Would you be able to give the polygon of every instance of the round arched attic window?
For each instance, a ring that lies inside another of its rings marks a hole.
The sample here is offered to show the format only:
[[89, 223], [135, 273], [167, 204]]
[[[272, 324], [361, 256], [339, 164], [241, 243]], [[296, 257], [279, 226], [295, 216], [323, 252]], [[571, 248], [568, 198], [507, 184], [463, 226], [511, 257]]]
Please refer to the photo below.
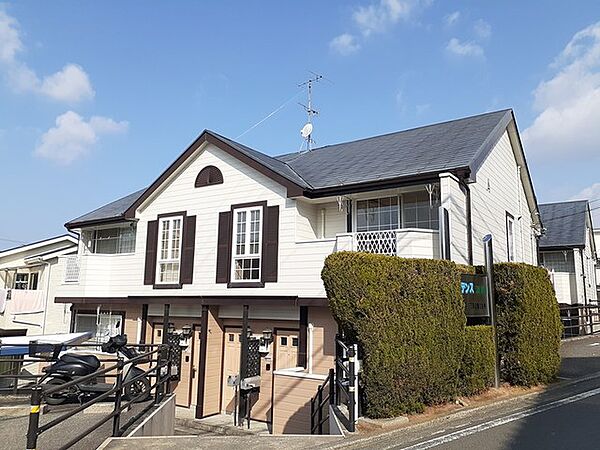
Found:
[[203, 168], [199, 173], [195, 181], [195, 187], [199, 187], [223, 183], [223, 176], [220, 170], [216, 167], [211, 165]]

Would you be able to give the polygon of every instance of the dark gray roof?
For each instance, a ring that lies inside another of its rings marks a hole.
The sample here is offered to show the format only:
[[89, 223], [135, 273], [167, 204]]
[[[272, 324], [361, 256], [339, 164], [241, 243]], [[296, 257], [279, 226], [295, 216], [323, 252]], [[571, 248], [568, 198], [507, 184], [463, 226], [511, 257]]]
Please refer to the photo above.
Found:
[[117, 220], [121, 218], [129, 207], [145, 192], [146, 188], [140, 190], [114, 201], [103, 206], [93, 211], [76, 218], [64, 224], [68, 228], [73, 228], [83, 224], [91, 224], [95, 222], [107, 222], [112, 219]]
[[503, 110], [379, 136], [318, 148], [308, 152], [288, 154], [276, 157], [288, 165], [314, 189], [324, 188], [440, 172], [469, 167], [477, 163], [480, 156], [486, 156], [503, 132], [512, 116], [512, 110]]
[[539, 245], [541, 250], [556, 248], [563, 248], [584, 247], [586, 243], [586, 222], [588, 215], [588, 200], [575, 201], [541, 204], [539, 206], [542, 222], [546, 230], [544, 235], [540, 238]]
[[272, 157], [211, 131], [207, 130], [150, 186], [106, 205], [67, 223], [67, 228], [74, 228], [80, 225], [114, 221], [125, 218], [125, 214], [138, 200], [143, 201], [146, 190], [151, 191], [181, 162], [196, 149], [206, 135], [210, 135], [277, 175], [297, 186], [308, 195], [325, 189], [425, 175], [432, 176], [442, 172], [463, 170], [474, 174], [513, 118], [512, 110], [507, 109], [369, 138], [319, 148], [306, 152], [293, 153]]
[[212, 131], [208, 131], [237, 150], [258, 162], [264, 166], [278, 173], [290, 181], [304, 188], [311, 188], [311, 186], [301, 177], [295, 172], [292, 166], [282, 161], [275, 157], [272, 157], [225, 137]]

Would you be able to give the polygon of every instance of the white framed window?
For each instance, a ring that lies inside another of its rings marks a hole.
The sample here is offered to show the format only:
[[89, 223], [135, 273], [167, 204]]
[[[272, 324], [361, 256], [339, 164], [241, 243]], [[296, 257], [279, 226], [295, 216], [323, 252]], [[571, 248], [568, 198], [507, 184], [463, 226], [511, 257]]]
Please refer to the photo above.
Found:
[[514, 224], [514, 220], [513, 216], [506, 212], [506, 225], [507, 247], [507, 259], [510, 263], [515, 261], [515, 243]]
[[246, 281], [260, 281], [261, 277], [262, 224], [262, 206], [235, 209], [233, 213], [234, 217], [233, 230], [232, 261], [232, 270], [231, 279], [233, 282]]
[[15, 279], [14, 288], [18, 290], [25, 290], [29, 289], [29, 273], [17, 273]]
[[410, 192], [402, 194], [402, 204], [403, 228], [415, 228], [439, 230], [439, 196], [435, 194], [431, 196], [425, 190], [416, 192]]
[[371, 231], [394, 230], [399, 228], [400, 216], [399, 201], [398, 196], [385, 197], [366, 200], [358, 200], [356, 203], [356, 231], [360, 232], [365, 231]]
[[75, 318], [73, 332], [92, 332], [94, 336], [89, 340], [98, 343], [102, 343], [107, 342], [109, 338], [121, 334], [123, 330], [123, 313], [101, 312], [99, 314], [89, 313], [81, 313], [77, 312]]
[[156, 276], [157, 284], [175, 284], [179, 282], [181, 259], [182, 234], [183, 220], [183, 216], [176, 216], [172, 217], [167, 217], [159, 219], [158, 247], [157, 254], [157, 271]]

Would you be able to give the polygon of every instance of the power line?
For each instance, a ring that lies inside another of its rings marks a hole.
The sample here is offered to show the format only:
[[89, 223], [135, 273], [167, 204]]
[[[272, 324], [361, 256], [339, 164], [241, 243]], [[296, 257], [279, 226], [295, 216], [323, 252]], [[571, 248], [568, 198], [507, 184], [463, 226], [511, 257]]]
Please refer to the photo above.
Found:
[[16, 240], [5, 238], [0, 237], [0, 241], [4, 241], [8, 242], [21, 244], [25, 244], [25, 242], [23, 241]]
[[238, 139], [246, 134], [267, 120], [281, 110], [286, 106], [300, 94], [304, 89], [299, 89], [295, 94], [266, 116], [239, 135], [234, 139]]

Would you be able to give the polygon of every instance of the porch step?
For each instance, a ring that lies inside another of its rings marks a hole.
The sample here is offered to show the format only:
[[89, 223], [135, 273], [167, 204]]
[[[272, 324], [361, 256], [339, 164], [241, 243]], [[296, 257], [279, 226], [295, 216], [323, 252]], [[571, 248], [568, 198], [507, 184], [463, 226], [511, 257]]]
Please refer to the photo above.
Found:
[[207, 423], [200, 420], [183, 418], [175, 418], [175, 435], [211, 435], [234, 436], [239, 436], [254, 435], [257, 433], [246, 428], [234, 427], [233, 424], [229, 425]]

